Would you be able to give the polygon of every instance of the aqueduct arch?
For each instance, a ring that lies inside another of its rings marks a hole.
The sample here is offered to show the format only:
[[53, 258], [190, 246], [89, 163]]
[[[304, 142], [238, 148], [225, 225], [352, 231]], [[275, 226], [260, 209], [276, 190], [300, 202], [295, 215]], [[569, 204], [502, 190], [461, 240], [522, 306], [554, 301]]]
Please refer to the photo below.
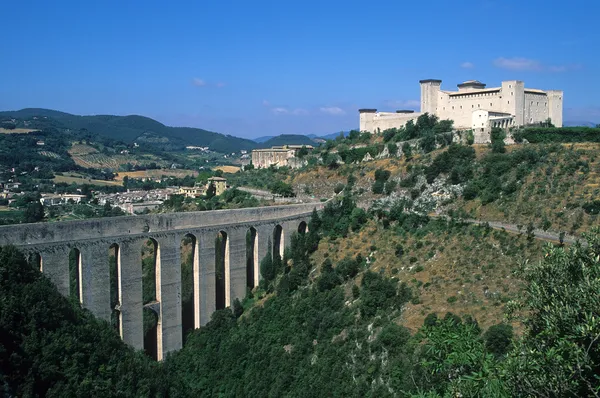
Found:
[[[49, 223], [22, 224], [0, 227], [0, 245], [14, 245], [24, 251], [64, 296], [70, 296], [71, 290], [77, 290], [80, 302], [97, 317], [112, 323], [125, 342], [137, 349], [144, 349], [144, 307], [157, 313], [156, 332], [156, 358], [160, 360], [166, 353], [181, 348], [183, 341], [182, 284], [188, 283], [189, 273], [182, 271], [182, 255], [181, 242], [186, 236], [193, 237], [193, 327], [197, 328], [206, 324], [217, 307], [217, 249], [223, 254], [224, 306], [230, 305], [235, 298], [244, 299], [247, 289], [257, 285], [260, 279], [259, 261], [267, 255], [272, 255], [268, 250], [269, 240], [278, 237], [279, 254], [283, 256], [284, 247], [289, 244], [289, 237], [308, 221], [313, 210], [323, 208], [323, 203], [306, 204], [243, 209], [133, 216]], [[154, 291], [153, 300], [144, 299], [144, 277], [141, 249], [149, 239], [154, 247], [154, 289], [146, 287], [146, 293]], [[73, 247], [78, 250], [78, 287], [70, 287], [69, 253]], [[215, 238], [219, 233], [224, 239], [224, 245], [219, 246]]]

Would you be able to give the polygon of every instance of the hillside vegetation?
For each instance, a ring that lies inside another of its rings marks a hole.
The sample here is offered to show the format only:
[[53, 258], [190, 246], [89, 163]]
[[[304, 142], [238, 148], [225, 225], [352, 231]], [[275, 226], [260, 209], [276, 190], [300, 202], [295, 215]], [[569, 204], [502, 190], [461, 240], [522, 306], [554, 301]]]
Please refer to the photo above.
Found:
[[187, 145], [200, 146], [207, 146], [213, 151], [225, 153], [234, 152], [244, 149], [253, 149], [257, 143], [249, 140], [196, 128], [178, 127], [170, 127], [150, 118], [136, 115], [122, 116], [106, 115], [80, 116], [47, 109], [29, 108], [16, 111], [8, 111], [0, 112], [0, 118], [14, 118], [27, 121], [26, 125], [17, 127], [24, 127], [39, 129], [52, 127], [53, 128], [87, 132], [92, 140], [100, 136], [129, 143], [136, 141], [165, 150], [182, 149]]

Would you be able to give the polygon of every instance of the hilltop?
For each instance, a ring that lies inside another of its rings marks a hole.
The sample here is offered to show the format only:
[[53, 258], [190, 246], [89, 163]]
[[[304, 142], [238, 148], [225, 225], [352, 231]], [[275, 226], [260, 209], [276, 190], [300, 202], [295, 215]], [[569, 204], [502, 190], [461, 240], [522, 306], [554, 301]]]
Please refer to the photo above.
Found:
[[110, 115], [101, 115], [81, 116], [48, 109], [36, 108], [27, 108], [17, 111], [6, 111], [0, 112], [0, 119], [13, 118], [18, 120], [16, 127], [23, 127], [33, 129], [54, 128], [62, 130], [86, 131], [93, 138], [100, 136], [130, 144], [134, 142], [143, 143], [165, 150], [180, 150], [189, 145], [208, 147], [215, 152], [228, 153], [243, 150], [250, 150], [256, 147], [256, 143], [250, 140], [196, 128], [184, 127], [170, 127], [150, 118], [137, 115], [120, 116]]

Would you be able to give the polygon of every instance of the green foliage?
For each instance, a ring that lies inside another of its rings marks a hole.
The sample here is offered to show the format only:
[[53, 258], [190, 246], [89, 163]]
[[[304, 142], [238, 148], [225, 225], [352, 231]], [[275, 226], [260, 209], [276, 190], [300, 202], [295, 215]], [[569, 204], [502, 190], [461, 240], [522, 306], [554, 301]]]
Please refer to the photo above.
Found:
[[504, 130], [495, 126], [491, 131], [491, 147], [492, 153], [505, 153], [506, 151], [504, 141], [505, 137], [506, 139], [506, 134]]
[[426, 178], [428, 183], [433, 182], [438, 175], [443, 173], [449, 175], [450, 183], [455, 184], [464, 183], [471, 179], [473, 175], [473, 164], [475, 160], [475, 151], [472, 147], [454, 144], [451, 144], [447, 151], [443, 152], [435, 157], [431, 165], [426, 170]]
[[586, 235], [586, 246], [578, 244], [568, 250], [547, 245], [546, 254], [542, 262], [533, 265], [525, 264], [521, 277], [528, 283], [523, 298], [510, 306], [514, 316], [524, 315], [526, 328], [523, 338], [509, 355], [507, 361], [508, 382], [515, 396], [539, 395], [554, 396], [594, 396], [599, 386], [598, 375], [600, 368], [600, 347], [598, 343], [600, 332], [600, 256], [600, 242], [599, 231], [596, 227], [592, 232]]
[[385, 183], [382, 181], [375, 181], [372, 186], [372, 192], [375, 194], [383, 194], [385, 186]]
[[29, 223], [41, 222], [44, 218], [44, 207], [39, 201], [35, 201], [28, 204], [25, 210], [23, 217], [24, 222]]
[[274, 181], [270, 186], [270, 190], [273, 194], [277, 194], [282, 196], [285, 197], [294, 197], [295, 195], [292, 185], [284, 182], [282, 181]]
[[165, 395], [168, 384], [163, 377], [162, 368], [142, 354], [125, 345], [107, 322], [95, 319], [90, 312], [80, 309], [78, 304], [71, 302], [60, 295], [52, 284], [36, 269], [26, 262], [22, 255], [12, 247], [1, 247], [0, 252], [0, 349], [0, 390], [7, 396], [46, 396], [50, 397], [77, 396], [159, 396]]
[[582, 127], [559, 127], [561, 128], [551, 127], [547, 128], [541, 127], [529, 127], [518, 130], [513, 135], [516, 142], [521, 142], [525, 139], [531, 143], [562, 143], [585, 142], [600, 142], [600, 128]]
[[582, 207], [586, 213], [594, 215], [596, 215], [600, 214], [600, 200], [594, 200], [594, 201], [583, 203]]
[[486, 350], [498, 357], [506, 354], [511, 349], [513, 338], [513, 326], [503, 323], [491, 326], [486, 332], [483, 337], [484, 338]]
[[403, 282], [398, 284], [397, 280], [384, 278], [384, 276], [368, 271], [363, 276], [361, 284], [361, 301], [360, 306], [362, 316], [367, 317], [373, 316], [379, 311], [384, 311], [389, 312], [400, 309], [402, 305], [409, 301], [411, 297], [411, 292], [409, 287]]

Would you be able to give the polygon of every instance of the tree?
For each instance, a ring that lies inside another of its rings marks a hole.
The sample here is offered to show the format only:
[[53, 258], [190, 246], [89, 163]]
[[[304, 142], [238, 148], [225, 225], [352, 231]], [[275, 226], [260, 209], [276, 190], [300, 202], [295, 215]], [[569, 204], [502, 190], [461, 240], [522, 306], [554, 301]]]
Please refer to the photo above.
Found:
[[584, 234], [587, 246], [577, 243], [567, 250], [547, 243], [543, 260], [536, 264], [523, 263], [519, 276], [528, 284], [521, 300], [509, 304], [509, 314], [514, 318], [523, 319], [526, 329], [522, 339], [507, 357], [507, 379], [512, 390], [513, 396], [597, 396], [599, 382], [600, 358], [600, 230], [597, 226], [589, 233]]
[[214, 197], [216, 194], [216, 188], [213, 183], [210, 183], [208, 187], [207, 188], [205, 196], [206, 196], [206, 199], [210, 199]]
[[504, 130], [495, 126], [491, 131], [491, 137], [490, 135], [491, 143], [491, 149], [493, 153], [505, 153], [506, 149], [505, 148], [504, 139], [506, 138], [506, 134]]
[[44, 206], [38, 201], [34, 201], [32, 202], [28, 203], [23, 216], [24, 222], [29, 223], [33, 223], [42, 221], [44, 217]]

